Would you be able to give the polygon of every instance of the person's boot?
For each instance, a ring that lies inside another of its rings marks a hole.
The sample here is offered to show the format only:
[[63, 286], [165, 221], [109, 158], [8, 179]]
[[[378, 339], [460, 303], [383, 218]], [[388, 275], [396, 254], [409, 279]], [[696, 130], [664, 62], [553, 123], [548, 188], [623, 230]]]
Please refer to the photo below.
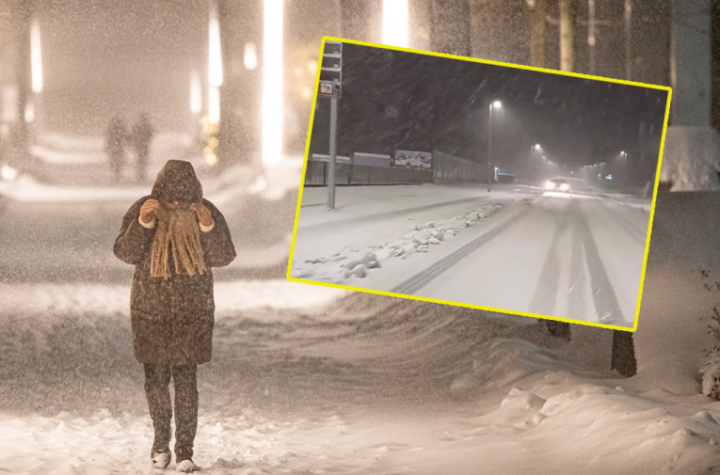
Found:
[[167, 468], [170, 462], [171, 458], [171, 454], [169, 450], [161, 452], [152, 451], [151, 455], [152, 463], [153, 468], [162, 469]]
[[182, 473], [190, 473], [199, 470], [199, 466], [198, 468], [191, 459], [187, 459], [178, 463], [176, 467], [176, 471]]

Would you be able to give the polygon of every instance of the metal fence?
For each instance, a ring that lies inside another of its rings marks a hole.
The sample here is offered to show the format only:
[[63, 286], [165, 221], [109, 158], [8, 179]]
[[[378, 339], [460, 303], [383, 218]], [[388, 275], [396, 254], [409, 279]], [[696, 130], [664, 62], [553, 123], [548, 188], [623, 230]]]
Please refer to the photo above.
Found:
[[432, 160], [433, 166], [433, 182], [438, 183], [481, 183], [486, 181], [486, 168], [484, 164], [469, 161], [438, 151], [434, 151]]
[[[484, 183], [486, 179], [486, 172], [484, 164], [468, 161], [436, 150], [433, 154], [432, 163], [432, 170], [424, 170], [378, 166], [371, 166], [355, 163], [346, 157], [337, 157], [336, 168], [336, 185], [343, 185], [415, 184], [433, 183]], [[308, 160], [305, 177], [305, 185], [323, 186], [327, 184], [327, 168], [328, 164], [326, 156], [315, 156]]]
[[[377, 167], [344, 163], [336, 163], [336, 185], [370, 185], [413, 184], [433, 183], [433, 173], [428, 170], [415, 170], [399, 168]], [[318, 186], [327, 185], [327, 161], [309, 160], [306, 167], [305, 180], [305, 185]]]

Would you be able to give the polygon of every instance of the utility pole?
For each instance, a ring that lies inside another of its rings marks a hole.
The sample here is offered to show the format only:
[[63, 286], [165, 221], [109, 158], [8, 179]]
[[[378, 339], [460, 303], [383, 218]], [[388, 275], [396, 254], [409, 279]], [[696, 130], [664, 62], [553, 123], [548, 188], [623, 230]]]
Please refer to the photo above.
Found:
[[573, 0], [559, 0], [560, 16], [560, 65], [562, 71], [574, 71], [573, 32]]
[[338, 101], [341, 95], [342, 81], [342, 43], [326, 40], [323, 54], [319, 87], [318, 92], [318, 97], [328, 98], [331, 102], [330, 132], [329, 143], [329, 158], [327, 172], [328, 202], [327, 203], [328, 209], [335, 209], [336, 167], [336, 143], [337, 127]]
[[30, 83], [30, 60], [31, 8], [29, 0], [17, 0], [14, 4], [16, 61], [15, 74], [15, 83], [17, 88], [15, 121], [12, 140], [13, 155], [17, 166], [26, 166], [28, 133], [28, 126], [26, 116], [26, 111], [28, 104], [28, 91]]
[[632, 0], [625, 0], [625, 13], [624, 17], [625, 23], [625, 72], [626, 80], [631, 81], [632, 79], [632, 7]]
[[546, 0], [534, 0], [532, 5], [531, 24], [531, 34], [530, 45], [531, 65], [534, 67], [545, 68], [545, 47], [546, 25]]
[[595, 74], [595, 46], [596, 42], [595, 21], [595, 0], [588, 0], [588, 35], [589, 57], [589, 69], [591, 75]]
[[487, 177], [488, 193], [491, 192], [493, 176], [492, 171], [492, 112], [493, 106], [491, 102], [489, 105], [489, 116], [488, 139], [488, 148], [487, 171]]

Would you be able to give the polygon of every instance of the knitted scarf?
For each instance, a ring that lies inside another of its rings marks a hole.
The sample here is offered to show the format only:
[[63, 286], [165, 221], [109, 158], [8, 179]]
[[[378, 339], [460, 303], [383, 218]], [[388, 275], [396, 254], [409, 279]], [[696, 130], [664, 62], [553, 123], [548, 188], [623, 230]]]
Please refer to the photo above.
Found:
[[171, 271], [169, 259], [171, 251], [176, 274], [181, 274], [181, 265], [191, 277], [197, 273], [203, 275], [206, 270], [204, 255], [200, 240], [199, 227], [195, 212], [188, 208], [177, 207], [174, 205], [161, 202], [160, 207], [155, 213], [157, 220], [157, 229], [152, 245], [151, 268], [150, 272], [152, 277], [162, 277], [168, 280], [171, 276]]

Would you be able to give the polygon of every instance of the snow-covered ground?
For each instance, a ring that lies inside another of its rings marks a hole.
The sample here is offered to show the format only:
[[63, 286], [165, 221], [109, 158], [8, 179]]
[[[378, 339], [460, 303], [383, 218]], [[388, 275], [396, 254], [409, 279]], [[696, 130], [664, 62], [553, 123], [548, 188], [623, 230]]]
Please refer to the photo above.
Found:
[[671, 191], [681, 191], [720, 190], [720, 133], [711, 127], [689, 126], [675, 126], [667, 127], [663, 153], [660, 181], [671, 183]]
[[500, 309], [630, 327], [634, 324], [647, 237], [649, 215], [642, 210], [652, 202], [625, 196], [612, 198], [594, 193], [553, 193], [522, 185], [507, 185], [490, 193], [482, 186], [454, 188], [430, 185], [416, 186], [354, 187], [337, 190], [341, 200], [337, 210], [326, 210], [316, 192], [303, 198], [294, 249], [291, 276], [295, 278]]
[[[128, 157], [129, 162], [124, 170], [124, 179], [119, 183], [113, 181], [107, 159], [102, 152], [102, 138], [51, 135], [43, 139], [42, 146], [53, 151], [54, 161], [40, 155], [42, 167], [34, 176], [23, 174], [12, 179], [0, 179], [0, 207], [3, 199], [12, 199], [14, 204], [3, 219], [14, 220], [17, 213], [30, 218], [16, 222], [17, 232], [33, 233], [44, 245], [40, 250], [33, 240], [24, 240], [16, 251], [6, 253], [6, 271], [15, 278], [25, 272], [13, 266], [36, 254], [55, 253], [55, 242], [70, 239], [79, 251], [90, 251], [101, 258], [103, 273], [110, 269], [125, 269], [119, 261], [103, 253], [114, 239], [118, 221], [116, 215], [123, 212], [139, 197], [149, 194], [154, 177], [168, 159], [186, 159], [193, 164], [202, 182], [205, 196], [218, 206], [229, 221], [236, 245], [246, 251], [229, 267], [238, 275], [252, 276], [260, 273], [280, 277], [285, 275], [302, 165], [302, 157], [285, 157], [277, 163], [261, 168], [252, 162], [233, 166], [220, 175], [214, 173], [187, 135], [162, 132], [153, 141], [145, 182], [135, 182], [131, 153]], [[87, 264], [65, 255], [63, 266], [78, 267], [82, 274], [44, 259], [39, 264], [52, 273], [60, 273], [64, 279], [75, 274], [85, 280], [98, 276], [96, 263]], [[58, 214], [74, 220], [81, 230], [91, 235], [92, 239], [85, 239], [86, 234], [68, 235], [66, 226], [58, 219], [52, 219]], [[91, 162], [79, 164], [77, 156], [85, 153], [94, 155]]]
[[[195, 460], [207, 474], [317, 473], [408, 474], [644, 474], [675, 473], [705, 475], [720, 473], [720, 403], [701, 396], [696, 373], [709, 338], [704, 332], [714, 295], [703, 291], [697, 263], [720, 272], [717, 250], [705, 261], [702, 254], [712, 249], [713, 222], [709, 206], [719, 199], [705, 196], [700, 204], [691, 201], [660, 202], [639, 327], [635, 335], [639, 373], [628, 380], [609, 370], [610, 330], [573, 326], [571, 343], [544, 335], [535, 320], [324, 288], [277, 279], [246, 280], [229, 269], [216, 270], [218, 311], [212, 362], [199, 368], [200, 417]], [[5, 226], [0, 227], [0, 469], [3, 473], [49, 475], [156, 473], [150, 466], [151, 423], [147, 413], [140, 365], [133, 359], [128, 306], [130, 271], [112, 256], [112, 240], [132, 196], [59, 202], [12, 200], [2, 216]], [[253, 214], [232, 209], [233, 199], [268, 201], [298, 171], [287, 163], [284, 171], [267, 171], [267, 199], [248, 194], [254, 190], [225, 188], [224, 210], [230, 221], [252, 221]], [[685, 231], [699, 235], [681, 248]], [[281, 235], [291, 232], [292, 222], [280, 222]], [[262, 249], [238, 247], [240, 255]], [[682, 217], [679, 233], [671, 221]]]

